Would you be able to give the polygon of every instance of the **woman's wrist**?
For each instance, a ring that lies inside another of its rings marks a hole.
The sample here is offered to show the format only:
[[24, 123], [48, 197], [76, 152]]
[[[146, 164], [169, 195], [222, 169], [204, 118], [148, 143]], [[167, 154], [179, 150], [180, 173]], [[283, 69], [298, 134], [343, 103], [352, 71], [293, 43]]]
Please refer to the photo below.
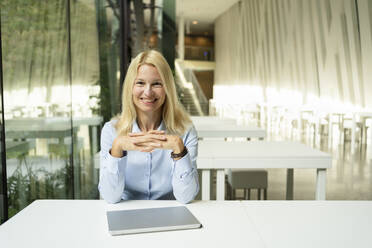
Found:
[[126, 155], [127, 154], [123, 151], [122, 146], [120, 140], [116, 138], [113, 143], [112, 147], [110, 151], [110, 154], [114, 157], [120, 158]]
[[175, 147], [173, 149], [173, 153], [176, 154], [180, 153], [184, 150], [184, 146], [183, 142], [181, 138], [180, 137], [176, 143]]
[[188, 152], [187, 148], [186, 147], [185, 145], [183, 149], [181, 152], [176, 154], [177, 153], [172, 152], [171, 154], [171, 158], [175, 159], [173, 160], [178, 160], [184, 157]]

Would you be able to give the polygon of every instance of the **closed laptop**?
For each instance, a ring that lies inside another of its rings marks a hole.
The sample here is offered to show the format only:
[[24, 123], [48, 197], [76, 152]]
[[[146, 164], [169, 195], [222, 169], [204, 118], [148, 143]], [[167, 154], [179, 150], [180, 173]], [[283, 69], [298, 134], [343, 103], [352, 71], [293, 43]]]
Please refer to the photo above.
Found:
[[137, 233], [152, 232], [174, 230], [200, 228], [202, 225], [190, 211], [184, 206], [179, 206], [177, 207], [149, 208], [145, 209], [120, 210], [114, 211], [107, 211], [107, 216], [109, 232], [111, 235], [132, 234]]

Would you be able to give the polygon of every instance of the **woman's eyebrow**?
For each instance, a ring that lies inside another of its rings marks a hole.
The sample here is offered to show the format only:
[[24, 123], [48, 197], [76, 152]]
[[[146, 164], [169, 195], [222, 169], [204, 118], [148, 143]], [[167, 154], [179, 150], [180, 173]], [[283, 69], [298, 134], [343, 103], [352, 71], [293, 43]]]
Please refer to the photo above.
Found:
[[[159, 78], [155, 79], [151, 80], [154, 82], [163, 81]], [[136, 78], [135, 81], [140, 81], [138, 80], [143, 81], [147, 81], [144, 79], [140, 78]]]

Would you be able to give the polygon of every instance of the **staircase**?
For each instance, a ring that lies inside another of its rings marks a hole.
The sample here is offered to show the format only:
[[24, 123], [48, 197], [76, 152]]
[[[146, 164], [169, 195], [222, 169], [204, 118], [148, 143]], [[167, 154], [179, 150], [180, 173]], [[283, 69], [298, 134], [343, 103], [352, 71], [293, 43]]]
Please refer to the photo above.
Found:
[[192, 70], [184, 68], [180, 60], [176, 60], [175, 64], [176, 68], [176, 85], [177, 91], [180, 101], [183, 105], [187, 112], [191, 115], [195, 116], [199, 116], [208, 115], [208, 111], [209, 105], [208, 101], [200, 87], [200, 86]]
[[[185, 109], [189, 114], [193, 116], [198, 116], [202, 114], [198, 111], [198, 110], [193, 100], [193, 98], [192, 94], [189, 89], [185, 88], [180, 92], [179, 97], [180, 101], [183, 105]], [[207, 112], [206, 110], [204, 113]], [[203, 113], [202, 115], [204, 115]]]

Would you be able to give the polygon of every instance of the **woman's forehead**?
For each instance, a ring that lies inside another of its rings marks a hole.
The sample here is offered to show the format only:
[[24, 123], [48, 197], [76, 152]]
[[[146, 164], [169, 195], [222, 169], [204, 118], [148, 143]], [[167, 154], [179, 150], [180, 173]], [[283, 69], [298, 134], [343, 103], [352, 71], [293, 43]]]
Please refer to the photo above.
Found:
[[152, 76], [150, 77], [159, 77], [157, 78], [161, 79], [161, 76], [158, 70], [154, 65], [150, 64], [143, 64], [138, 67], [137, 76], [136, 78]]

